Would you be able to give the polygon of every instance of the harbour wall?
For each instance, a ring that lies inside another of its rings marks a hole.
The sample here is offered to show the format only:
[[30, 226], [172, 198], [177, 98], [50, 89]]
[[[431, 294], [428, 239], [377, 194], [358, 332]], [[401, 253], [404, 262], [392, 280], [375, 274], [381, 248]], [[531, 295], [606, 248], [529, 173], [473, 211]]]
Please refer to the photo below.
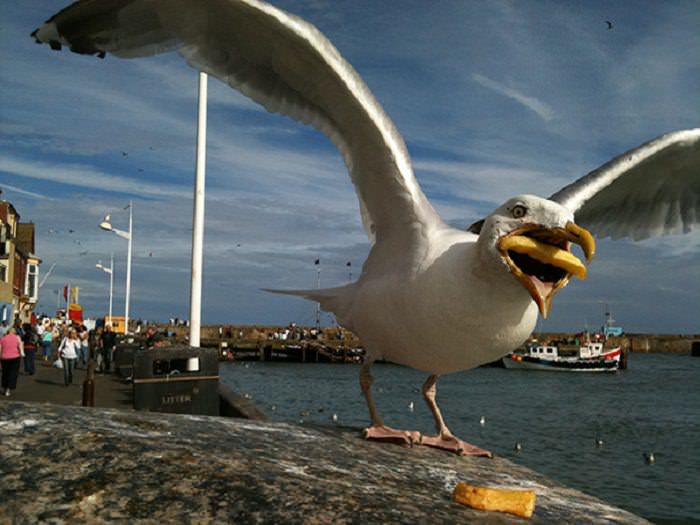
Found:
[[[632, 333], [610, 338], [609, 339], [611, 345], [615, 346], [620, 345], [623, 351], [639, 353], [669, 353], [690, 354], [692, 343], [696, 341], [700, 341], [700, 334], [630, 334]], [[535, 336], [540, 340], [567, 339], [573, 338], [576, 334], [566, 333], [536, 333]]]
[[4, 401], [0, 403], [0, 426], [3, 430], [3, 445], [0, 449], [0, 523], [192, 523], [367, 524], [404, 523], [523, 524], [523, 518], [474, 509], [452, 502], [452, 491], [459, 480], [490, 487], [535, 491], [537, 500], [530, 524], [570, 523], [649, 524], [644, 519], [571, 488], [564, 487], [531, 470], [501, 458], [466, 458], [422, 446], [410, 448], [365, 441], [356, 429], [177, 414], [166, 414]]
[[[612, 345], [620, 345], [623, 351], [645, 353], [672, 353], [687, 354], [691, 353], [692, 342], [700, 341], [700, 334], [638, 334], [631, 333], [609, 338]], [[226, 332], [228, 326], [235, 340], [242, 330], [244, 341], [267, 341], [270, 334], [283, 330], [285, 327], [263, 326], [232, 326], [226, 325], [220, 336], [221, 325], [202, 326], [201, 335], [202, 340], [212, 343], [221, 339], [233, 342]], [[361, 347], [362, 343], [355, 335], [346, 330], [335, 327], [322, 329], [321, 339], [327, 342], [341, 343], [348, 347]], [[577, 334], [552, 332], [533, 334], [540, 340], [567, 339], [573, 339]], [[184, 337], [187, 333], [187, 327], [169, 327], [178, 335]]]

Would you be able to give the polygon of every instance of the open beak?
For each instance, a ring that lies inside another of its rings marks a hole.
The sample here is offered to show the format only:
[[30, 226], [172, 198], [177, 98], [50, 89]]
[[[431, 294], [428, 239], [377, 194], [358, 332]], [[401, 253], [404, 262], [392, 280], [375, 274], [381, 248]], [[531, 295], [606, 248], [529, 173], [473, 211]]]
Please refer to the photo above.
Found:
[[501, 237], [497, 245], [502, 257], [510, 270], [523, 285], [536, 303], [542, 316], [546, 318], [549, 312], [553, 296], [569, 282], [572, 275], [582, 280], [586, 278], [586, 266], [570, 250], [572, 243], [580, 245], [587, 262], [591, 261], [595, 253], [595, 241], [591, 233], [569, 221], [564, 228], [546, 228], [539, 225], [526, 225]]

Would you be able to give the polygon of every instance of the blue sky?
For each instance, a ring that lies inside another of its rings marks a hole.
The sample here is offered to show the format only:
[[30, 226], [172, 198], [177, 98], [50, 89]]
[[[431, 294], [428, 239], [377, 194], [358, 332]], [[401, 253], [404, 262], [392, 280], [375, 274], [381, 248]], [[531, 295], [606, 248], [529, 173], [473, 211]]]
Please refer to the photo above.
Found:
[[[700, 11], [697, 2], [393, 2], [273, 1], [318, 25], [359, 72], [405, 136], [420, 185], [445, 219], [456, 226], [467, 226], [513, 195], [526, 192], [546, 196], [623, 151], [668, 131], [700, 124]], [[134, 245], [131, 316], [159, 320], [188, 315], [197, 76], [176, 54], [138, 60], [85, 57], [36, 45], [28, 34], [67, 2], [51, 0], [4, 3], [0, 9], [0, 187], [23, 218], [37, 224], [37, 251], [44, 271], [57, 264], [41, 290], [40, 310], [55, 309], [58, 288], [69, 282], [80, 287], [80, 298], [88, 314], [102, 315], [107, 309], [108, 277], [94, 266], [115, 253], [115, 313], [123, 312], [126, 241], [97, 228], [104, 213], [111, 212], [114, 226], [126, 229], [128, 200], [134, 200]], [[203, 302], [203, 323], [314, 323], [314, 304], [299, 299], [265, 293], [259, 289], [315, 287], [315, 259], [320, 257], [322, 285], [336, 285], [349, 280], [347, 261], [356, 277], [369, 248], [359, 217], [357, 200], [339, 155], [327, 139], [313, 129], [265, 111], [213, 78], [210, 82]], [[640, 243], [601, 241], [587, 281], [573, 283], [556, 297], [552, 314], [541, 326], [545, 330], [576, 330], [601, 324], [604, 300], [610, 304], [616, 320], [629, 331], [700, 332], [700, 233], [654, 239]]]

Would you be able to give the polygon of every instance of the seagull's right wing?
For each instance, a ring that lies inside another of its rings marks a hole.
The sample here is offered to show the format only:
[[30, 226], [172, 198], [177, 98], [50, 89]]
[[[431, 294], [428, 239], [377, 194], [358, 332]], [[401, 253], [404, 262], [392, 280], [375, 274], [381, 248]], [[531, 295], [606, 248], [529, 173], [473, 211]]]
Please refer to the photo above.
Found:
[[108, 53], [123, 58], [141, 57], [177, 49], [193, 67], [215, 76], [262, 105], [269, 111], [283, 114], [317, 128], [327, 135], [341, 151], [359, 197], [363, 222], [371, 238], [423, 235], [424, 230], [443, 223], [416, 182], [403, 139], [361, 78], [336, 49], [314, 26], [303, 20], [258, 0], [81, 0], [57, 13], [33, 33], [36, 40], [57, 49], [64, 45], [75, 52], [103, 56]]
[[576, 222], [602, 237], [642, 239], [658, 235], [688, 232], [700, 222], [700, 128], [668, 133], [622, 154], [552, 195], [550, 199], [561, 204], [573, 212]]

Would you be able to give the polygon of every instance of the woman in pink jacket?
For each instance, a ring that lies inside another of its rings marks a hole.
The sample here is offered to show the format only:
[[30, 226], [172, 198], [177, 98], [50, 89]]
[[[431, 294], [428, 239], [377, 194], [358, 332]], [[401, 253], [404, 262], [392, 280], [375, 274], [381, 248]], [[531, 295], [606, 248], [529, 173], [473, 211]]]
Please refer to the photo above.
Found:
[[2, 367], [1, 376], [1, 384], [3, 392], [5, 396], [10, 396], [10, 391], [17, 388], [17, 380], [19, 373], [21, 358], [23, 354], [23, 347], [21, 339], [16, 335], [14, 327], [10, 327], [0, 341], [0, 362]]

